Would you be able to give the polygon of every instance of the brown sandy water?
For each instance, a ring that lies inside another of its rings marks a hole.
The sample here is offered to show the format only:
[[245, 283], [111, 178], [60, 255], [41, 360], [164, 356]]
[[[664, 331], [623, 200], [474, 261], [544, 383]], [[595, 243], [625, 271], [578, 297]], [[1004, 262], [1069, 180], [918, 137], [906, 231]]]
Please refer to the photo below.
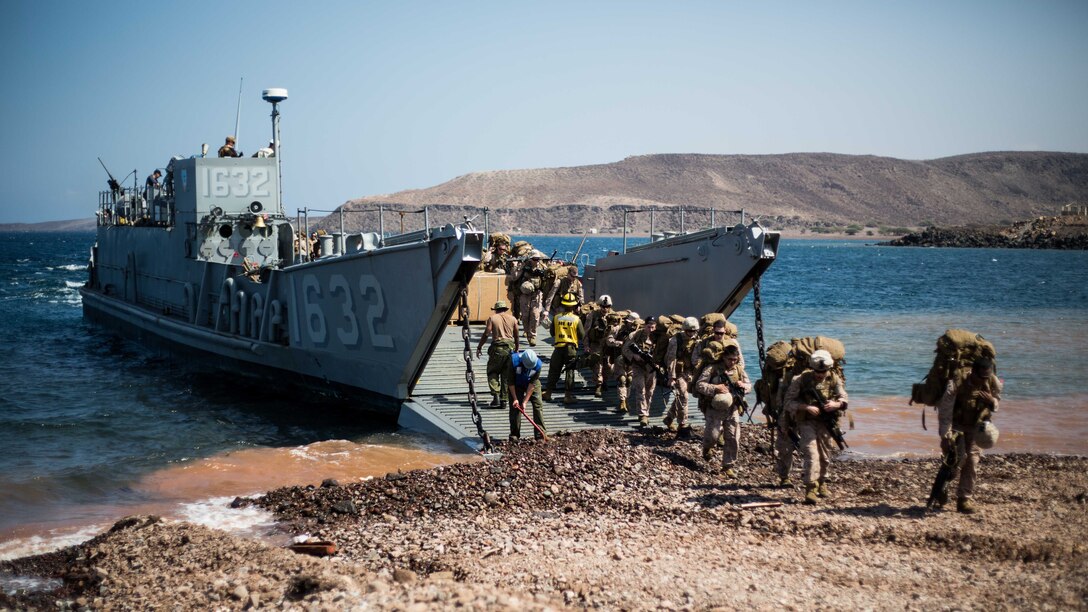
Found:
[[187, 520], [254, 536], [267, 535], [273, 531], [271, 517], [253, 509], [231, 510], [228, 506], [233, 497], [256, 495], [282, 486], [311, 484], [317, 486], [325, 479], [332, 478], [343, 484], [381, 476], [391, 472], [423, 469], [459, 462], [480, 460], [479, 456], [460, 452], [352, 442], [344, 440], [329, 440], [291, 448], [251, 448], [170, 466], [150, 473], [132, 487], [142, 501], [117, 505], [85, 504], [66, 507], [62, 516], [54, 520], [31, 520], [0, 535], [0, 559], [39, 553], [83, 541], [95, 535], [123, 516], [135, 514], [155, 514], [170, 518]]
[[[1007, 453], [1032, 453], [1088, 455], [1088, 393], [1070, 396], [1003, 400], [994, 422], [1001, 432], [996, 448], [986, 452]], [[908, 406], [909, 397], [862, 397], [852, 399], [850, 410], [854, 417], [855, 429], [851, 431], [844, 429], [851, 450], [859, 454], [883, 456], [912, 456], [933, 455], [939, 453], [938, 422], [934, 408], [925, 408], [925, 420], [928, 431], [922, 428], [922, 406]]]

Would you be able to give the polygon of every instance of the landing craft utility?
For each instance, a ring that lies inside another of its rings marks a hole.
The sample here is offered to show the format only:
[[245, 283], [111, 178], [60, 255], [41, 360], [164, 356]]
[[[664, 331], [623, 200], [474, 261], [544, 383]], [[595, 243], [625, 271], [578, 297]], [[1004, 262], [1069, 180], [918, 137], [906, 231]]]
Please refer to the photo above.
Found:
[[88, 282], [80, 289], [85, 317], [131, 336], [153, 339], [206, 354], [214, 363], [233, 371], [245, 369], [274, 378], [283, 376], [339, 392], [358, 392], [389, 400], [392, 408], [408, 397], [448, 321], [463, 285], [471, 279], [481, 257], [482, 235], [468, 224], [433, 227], [389, 238], [373, 233], [334, 236], [312, 260], [296, 241], [299, 230], [284, 213], [280, 184], [279, 104], [288, 98], [286, 89], [268, 89], [262, 97], [272, 104], [274, 157], [175, 157], [168, 162], [161, 187], [110, 189], [99, 194], [96, 244], [92, 248]]

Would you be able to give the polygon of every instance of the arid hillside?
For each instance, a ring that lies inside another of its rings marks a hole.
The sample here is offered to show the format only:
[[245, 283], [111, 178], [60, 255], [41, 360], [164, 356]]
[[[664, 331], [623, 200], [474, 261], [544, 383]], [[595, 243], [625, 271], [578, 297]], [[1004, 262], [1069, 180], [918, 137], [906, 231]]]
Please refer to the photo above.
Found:
[[[652, 206], [712, 207], [720, 210], [743, 209], [775, 226], [811, 226], [815, 223], [910, 226], [924, 224], [1003, 223], [1056, 212], [1064, 203], [1088, 201], [1088, 154], [1040, 152], [992, 152], [921, 161], [882, 157], [815, 153], [775, 155], [731, 155], [665, 154], [630, 157], [616, 163], [575, 167], [496, 171], [471, 173], [430, 188], [364, 197], [346, 202], [347, 210], [371, 208], [379, 204], [402, 210], [437, 204], [435, 221], [447, 221], [477, 214], [484, 206], [490, 209], [493, 228], [563, 233], [580, 227], [615, 228], [622, 224], [622, 209]], [[349, 228], [377, 224], [375, 215], [355, 213], [347, 215]], [[663, 224], [679, 220], [659, 217]]]

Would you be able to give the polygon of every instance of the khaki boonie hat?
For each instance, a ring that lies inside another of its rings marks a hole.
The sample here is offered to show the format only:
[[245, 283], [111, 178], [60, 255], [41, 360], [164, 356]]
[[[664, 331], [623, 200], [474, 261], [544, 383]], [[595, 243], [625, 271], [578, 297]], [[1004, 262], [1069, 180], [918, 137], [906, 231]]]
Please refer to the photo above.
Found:
[[494, 303], [492, 310], [496, 311], [508, 309], [510, 307], [505, 300], [499, 300]]

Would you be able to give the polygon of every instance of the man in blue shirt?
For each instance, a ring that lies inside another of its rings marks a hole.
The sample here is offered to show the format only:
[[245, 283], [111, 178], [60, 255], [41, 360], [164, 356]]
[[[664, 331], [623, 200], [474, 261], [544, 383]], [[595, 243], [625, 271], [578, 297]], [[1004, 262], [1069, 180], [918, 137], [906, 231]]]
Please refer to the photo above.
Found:
[[532, 349], [512, 352], [505, 368], [504, 379], [508, 387], [510, 402], [510, 439], [520, 438], [520, 418], [527, 404], [531, 402], [533, 409], [533, 421], [536, 426], [534, 434], [535, 439], [543, 439], [545, 431], [543, 420], [540, 381], [542, 362]]

